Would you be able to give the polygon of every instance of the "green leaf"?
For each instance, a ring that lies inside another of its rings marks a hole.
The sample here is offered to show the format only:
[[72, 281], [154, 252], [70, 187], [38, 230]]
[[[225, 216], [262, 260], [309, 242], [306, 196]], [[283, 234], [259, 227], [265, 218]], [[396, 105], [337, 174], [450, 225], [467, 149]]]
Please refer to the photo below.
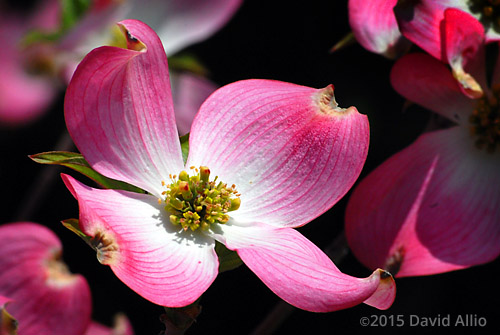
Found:
[[194, 73], [201, 76], [208, 76], [208, 70], [200, 63], [196, 57], [190, 54], [186, 53], [181, 53], [183, 54], [178, 54], [169, 58], [169, 69], [179, 71], [185, 71]]
[[74, 233], [90, 246], [91, 248], [95, 249], [95, 248], [92, 244], [92, 237], [87, 235], [81, 231], [80, 225], [79, 224], [79, 220], [77, 219], [71, 218], [73, 219], [67, 219], [60, 222], [65, 226], [63, 227], [65, 227]]
[[62, 221], [61, 221], [64, 226], [71, 231], [86, 241], [89, 241], [91, 237], [82, 232], [79, 225], [79, 220], [77, 219], [67, 219]]
[[242, 261], [236, 252], [228, 249], [222, 244], [216, 241], [215, 250], [218, 256], [219, 260], [219, 273], [235, 269], [244, 263]]
[[189, 133], [186, 134], [180, 137], [181, 149], [184, 163], [184, 165], [187, 161], [189, 150]]
[[48, 31], [38, 30], [32, 30], [25, 35], [22, 40], [21, 43], [22, 46], [26, 47], [32, 44], [39, 43], [51, 43], [57, 41], [62, 35], [60, 31], [46, 32]]
[[331, 48], [329, 52], [332, 53], [336, 52], [348, 46], [356, 43], [356, 40], [352, 32], [350, 32], [346, 35]]
[[49, 164], [66, 166], [88, 177], [98, 183], [101, 187], [109, 189], [116, 189], [130, 191], [138, 193], [146, 193], [145, 191], [137, 187], [124, 182], [105, 177], [90, 167], [90, 166], [86, 161], [81, 154], [77, 153], [60, 151], [51, 151], [28, 156], [34, 161], [41, 164]]
[[59, 26], [55, 29], [50, 31], [40, 30], [38, 29], [32, 30], [26, 33], [22, 40], [22, 46], [27, 47], [36, 43], [54, 43], [61, 39], [66, 33], [69, 30], [75, 26], [79, 22], [89, 9], [91, 4], [91, 0], [59, 0], [60, 4], [61, 12], [59, 20]]
[[0, 305], [0, 334], [11, 335], [17, 335], [18, 333], [18, 322], [12, 315], [8, 313], [5, 307], [5, 305]]
[[86, 12], [90, 6], [90, 0], [60, 0], [61, 10], [61, 22], [60, 31], [66, 31], [75, 25]]

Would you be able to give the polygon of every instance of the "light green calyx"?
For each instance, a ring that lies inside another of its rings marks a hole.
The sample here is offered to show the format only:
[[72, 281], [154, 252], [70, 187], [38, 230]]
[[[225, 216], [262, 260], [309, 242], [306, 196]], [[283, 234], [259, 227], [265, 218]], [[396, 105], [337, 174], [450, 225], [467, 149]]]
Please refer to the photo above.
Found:
[[165, 197], [159, 201], [165, 203], [165, 210], [170, 213], [170, 222], [177, 226], [181, 226], [185, 231], [189, 229], [194, 231], [200, 228], [207, 231], [212, 224], [225, 224], [229, 219], [228, 212], [236, 210], [240, 207], [241, 200], [234, 184], [230, 186], [217, 180], [217, 175], [213, 181], [209, 181], [210, 171], [208, 167], [202, 166], [199, 169], [194, 167], [189, 168], [195, 173], [191, 176], [185, 171], [181, 171], [178, 176], [170, 176], [171, 182], [168, 186], [163, 181], [162, 184], [168, 189], [161, 194]]

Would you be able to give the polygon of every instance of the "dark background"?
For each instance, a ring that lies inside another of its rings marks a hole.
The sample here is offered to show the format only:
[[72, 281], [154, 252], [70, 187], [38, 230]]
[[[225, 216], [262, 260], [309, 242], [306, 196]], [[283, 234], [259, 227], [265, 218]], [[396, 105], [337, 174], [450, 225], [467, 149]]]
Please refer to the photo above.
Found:
[[[431, 114], [415, 106], [403, 111], [404, 100], [392, 90], [388, 78], [392, 62], [362, 49], [359, 45], [353, 45], [334, 54], [327, 51], [349, 32], [346, 1], [281, 1], [247, 0], [227, 26], [211, 38], [186, 50], [197, 56], [210, 71], [210, 78], [221, 85], [242, 79], [253, 78], [275, 79], [318, 88], [334, 83], [336, 96], [341, 107], [356, 106], [360, 112], [368, 115], [371, 128], [370, 152], [361, 178], [391, 155], [409, 144], [421, 133]], [[72, 271], [83, 274], [89, 281], [94, 297], [94, 319], [110, 325], [114, 313], [125, 312], [130, 319], [137, 334], [157, 334], [164, 328], [159, 320], [162, 309], [137, 295], [116, 278], [108, 267], [99, 264], [93, 251], [76, 236], [61, 226], [60, 220], [78, 216], [77, 203], [66, 189], [57, 174], [62, 171], [87, 181], [73, 171], [37, 165], [27, 155], [54, 149], [65, 128], [61, 93], [60, 99], [53, 104], [50, 112], [31, 125], [16, 129], [0, 128], [0, 158], [1, 198], [0, 224], [23, 219], [38, 222], [51, 228], [63, 240], [64, 258]], [[394, 304], [388, 311], [380, 311], [365, 305], [337, 312], [320, 314], [294, 310], [276, 330], [276, 334], [304, 333], [311, 334], [353, 334], [370, 332], [390, 334], [432, 334], [447, 332], [472, 331], [479, 334], [490, 334], [500, 329], [498, 274], [499, 260], [485, 265], [441, 275], [397, 280], [398, 293]], [[244, 265], [233, 271], [221, 274], [203, 296], [201, 302], [203, 309], [196, 323], [189, 329], [188, 334], [247, 334], [253, 331], [280, 300]], [[487, 318], [487, 328], [395, 327], [361, 327], [360, 317], [375, 319], [373, 315], [402, 316], [407, 325], [411, 315], [436, 317], [450, 314], [452, 322], [460, 314]], [[326, 248], [342, 230], [344, 211], [350, 193], [327, 213], [299, 230], [321, 248]], [[338, 266], [345, 273], [359, 277], [371, 274], [349, 253]], [[25, 212], [30, 200], [38, 190], [43, 192], [43, 197], [36, 202], [33, 211]], [[39, 182], [44, 175], [50, 177], [45, 186]], [[31, 2], [16, 3], [19, 10]]]

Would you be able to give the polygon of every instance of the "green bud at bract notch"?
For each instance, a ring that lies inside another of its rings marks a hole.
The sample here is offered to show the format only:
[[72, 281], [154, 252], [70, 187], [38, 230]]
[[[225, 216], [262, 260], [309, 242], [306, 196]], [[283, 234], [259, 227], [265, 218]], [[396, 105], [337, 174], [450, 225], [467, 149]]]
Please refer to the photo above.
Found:
[[181, 150], [184, 163], [188, 162], [187, 161], [188, 156], [189, 152], [189, 133], [188, 133], [184, 135], [179, 137], [179, 138], [181, 145]]
[[90, 236], [88, 236], [84, 233], [81, 231], [78, 219], [67, 219], [60, 222], [68, 229], [77, 235], [85, 240], [86, 239], [90, 239]]
[[18, 330], [18, 321], [8, 313], [5, 307], [6, 304], [2, 304], [4, 305], [0, 305], [0, 334], [13, 335], [18, 335], [17, 328]]

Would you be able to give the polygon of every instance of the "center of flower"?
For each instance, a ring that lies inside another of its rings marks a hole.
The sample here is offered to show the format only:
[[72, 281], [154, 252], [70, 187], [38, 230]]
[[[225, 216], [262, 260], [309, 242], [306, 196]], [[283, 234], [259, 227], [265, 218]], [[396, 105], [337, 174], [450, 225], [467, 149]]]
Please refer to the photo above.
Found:
[[500, 145], [500, 86], [493, 89], [493, 98], [489, 99], [485, 96], [477, 100], [478, 101], [476, 107], [469, 118], [471, 135], [476, 136], [475, 145], [480, 149], [484, 148], [489, 152], [495, 152], [497, 145]]
[[241, 200], [234, 184], [230, 186], [217, 180], [217, 175], [213, 181], [209, 181], [210, 171], [208, 167], [202, 166], [199, 168], [191, 167], [192, 173], [191, 177], [186, 171], [181, 171], [178, 176], [170, 176], [171, 182], [168, 186], [164, 181], [161, 185], [166, 186], [167, 190], [162, 193], [166, 198], [158, 200], [165, 203], [165, 210], [170, 213], [170, 222], [175, 225], [180, 226], [185, 230], [191, 229], [193, 232], [199, 228], [206, 230], [213, 224], [225, 224], [229, 219], [228, 212], [236, 210], [240, 207]]
[[54, 287], [63, 287], [72, 283], [77, 279], [69, 270], [65, 263], [61, 259], [61, 255], [60, 251], [54, 251], [47, 260], [45, 266], [47, 278], [47, 283]]
[[495, 30], [500, 30], [500, 0], [468, 0], [469, 6], [472, 13], [480, 15], [480, 20], [483, 24], [488, 25], [492, 25]]

